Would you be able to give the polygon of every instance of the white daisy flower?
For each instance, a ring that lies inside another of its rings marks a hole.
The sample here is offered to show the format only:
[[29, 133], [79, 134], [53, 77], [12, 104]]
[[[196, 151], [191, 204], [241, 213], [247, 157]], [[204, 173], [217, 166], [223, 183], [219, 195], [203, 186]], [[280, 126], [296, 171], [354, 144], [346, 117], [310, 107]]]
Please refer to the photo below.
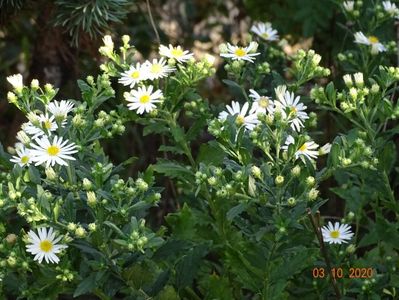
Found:
[[47, 105], [47, 109], [56, 119], [61, 121], [65, 119], [66, 118], [68, 113], [73, 109], [74, 105], [71, 101], [62, 100], [60, 101], [54, 101], [50, 103]]
[[15, 149], [17, 153], [17, 155], [15, 155], [9, 160], [12, 162], [16, 163], [20, 166], [22, 167], [27, 166], [31, 163], [31, 157], [30, 150], [25, 148], [21, 143], [17, 143], [15, 147]]
[[177, 60], [179, 63], [183, 63], [187, 61], [194, 56], [192, 52], [191, 54], [188, 50], [184, 50], [179, 46], [174, 47], [170, 44], [169, 43], [169, 47], [163, 46], [165, 45], [160, 45], [159, 49], [159, 53], [162, 57], [163, 56]]
[[[303, 161], [305, 156], [306, 157], [310, 160], [315, 159], [318, 157], [319, 153], [316, 149], [320, 146], [313, 141], [309, 141], [307, 142], [306, 142], [296, 150], [295, 155], [295, 159], [301, 158]], [[289, 145], [294, 144], [295, 144], [295, 142], [294, 138], [290, 135], [286, 138], [285, 145], [281, 147], [284, 150], [288, 150]]]
[[354, 1], [345, 1], [343, 2], [343, 6], [345, 10], [345, 11], [350, 12], [352, 12], [354, 9]]
[[253, 32], [263, 39], [267, 41], [275, 41], [279, 39], [278, 33], [277, 30], [276, 30], [271, 27], [271, 23], [268, 22], [264, 23], [259, 22], [251, 26], [250, 32], [251, 31]]
[[285, 86], [280, 86], [275, 89], [276, 95], [278, 100], [274, 102], [277, 110], [281, 111], [283, 118], [288, 120], [293, 130], [300, 131], [301, 127], [304, 127], [303, 121], [309, 118], [305, 110], [307, 108], [304, 104], [299, 102], [300, 96], [295, 97], [294, 93], [286, 91]]
[[339, 224], [339, 222], [335, 222], [334, 226], [330, 221], [327, 226], [323, 226], [321, 229], [324, 241], [330, 244], [337, 244], [346, 243], [353, 237], [354, 233], [351, 232], [351, 228], [349, 225], [345, 224]]
[[31, 152], [33, 156], [31, 161], [34, 161], [36, 166], [46, 163], [46, 167], [53, 166], [56, 164], [63, 165], [68, 165], [66, 160], [76, 160], [71, 154], [78, 152], [75, 144], [63, 139], [62, 137], [54, 136], [51, 142], [47, 136], [43, 136], [42, 138], [35, 139], [35, 144], [30, 145], [33, 149], [32, 148]]
[[146, 61], [145, 65], [147, 66], [148, 70], [147, 69], [148, 78], [152, 80], [166, 77], [172, 72], [176, 70], [175, 68], [168, 66], [166, 60], [163, 58], [159, 59], [153, 59], [152, 64], [150, 61]]
[[270, 112], [268, 113], [273, 113], [274, 104], [272, 100], [266, 96], [262, 96], [254, 90], [252, 89], [248, 90], [250, 91], [249, 97], [252, 98], [257, 105], [258, 106], [257, 113], [265, 113]]
[[232, 46], [229, 42], [227, 45], [227, 53], [221, 53], [220, 56], [228, 58], [230, 58], [233, 60], [243, 60], [251, 62], [254, 62], [255, 56], [259, 55], [261, 53], [253, 53], [250, 51], [256, 51], [258, 45], [256, 42], [252, 42], [246, 47], [241, 47], [233, 45]]
[[153, 93], [153, 86], [149, 85], [151, 86], [145, 87], [140, 87], [136, 90], [131, 90], [131, 92], [123, 94], [125, 98], [129, 103], [127, 105], [130, 110], [136, 110], [137, 114], [142, 114], [145, 112], [150, 112], [157, 106], [153, 103], [161, 102], [161, 98], [163, 98], [163, 94], [161, 90], [157, 90]]
[[382, 4], [384, 9], [388, 14], [392, 15], [396, 15], [398, 13], [398, 9], [395, 4], [390, 1], [383, 1]]
[[375, 54], [386, 51], [386, 48], [381, 44], [376, 36], [370, 36], [366, 37], [362, 32], [356, 32], [354, 35], [355, 39], [355, 43], [362, 44], [366, 45], [371, 46], [371, 53]]
[[257, 118], [257, 109], [258, 109], [257, 105], [252, 105], [251, 109], [249, 106], [250, 105], [247, 101], [241, 108], [239, 102], [232, 101], [232, 105], [226, 105], [227, 110], [220, 113], [218, 118], [222, 121], [226, 120], [229, 115], [233, 116], [237, 115], [236, 118], [236, 124], [240, 126], [244, 125], [247, 130], [253, 130], [256, 125], [259, 124], [259, 120]]
[[47, 263], [55, 263], [57, 264], [60, 260], [56, 254], [59, 254], [62, 250], [67, 248], [69, 246], [61, 244], [56, 244], [61, 240], [62, 236], [56, 237], [53, 228], [50, 227], [49, 229], [43, 227], [37, 229], [38, 234], [31, 230], [28, 233], [29, 239], [29, 243], [26, 247], [27, 251], [33, 255], [35, 255], [33, 259], [41, 264], [44, 258]]
[[24, 85], [23, 84], [23, 78], [21, 74], [16, 74], [7, 77], [7, 81], [12, 85], [15, 90], [20, 92], [22, 89]]
[[142, 65], [139, 63], [137, 63], [136, 66], [131, 65], [130, 69], [122, 73], [121, 74], [121, 78], [117, 81], [120, 83], [124, 85], [125, 86], [130, 86], [130, 88], [133, 88], [136, 84], [140, 82], [148, 79], [148, 69], [146, 65]]

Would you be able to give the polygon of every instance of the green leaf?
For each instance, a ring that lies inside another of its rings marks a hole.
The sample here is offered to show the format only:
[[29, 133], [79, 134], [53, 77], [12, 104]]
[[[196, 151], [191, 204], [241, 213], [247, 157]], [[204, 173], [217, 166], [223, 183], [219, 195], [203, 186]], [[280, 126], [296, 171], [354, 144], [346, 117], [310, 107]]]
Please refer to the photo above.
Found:
[[96, 286], [96, 273], [92, 273], [79, 284], [74, 292], [73, 297], [75, 298], [81, 295], [87, 294], [88, 293], [92, 291]]
[[116, 225], [109, 221], [106, 221], [102, 223], [110, 228], [121, 237], [123, 238], [127, 238], [127, 235], [122, 232]]
[[206, 144], [202, 144], [200, 147], [198, 155], [196, 159], [197, 163], [202, 163], [206, 165], [212, 165], [217, 166], [221, 165], [225, 156], [225, 152], [215, 143], [210, 143]]
[[188, 169], [183, 165], [175, 161], [160, 159], [159, 159], [156, 165], [153, 166], [154, 171], [161, 173], [172, 178], [179, 178], [185, 181], [192, 181], [194, 177], [191, 171]]
[[246, 203], [241, 203], [233, 207], [227, 212], [226, 216], [229, 221], [233, 220], [233, 219], [239, 215], [244, 211], [245, 211], [248, 206], [248, 204]]
[[239, 97], [244, 97], [245, 95], [243, 93], [242, 87], [240, 85], [233, 81], [232, 80], [224, 79], [223, 82], [224, 83], [228, 86], [231, 91], [232, 94]]
[[206, 245], [200, 245], [199, 247], [193, 248], [186, 253], [179, 261], [175, 266], [176, 274], [176, 284], [179, 289], [181, 289], [187, 286], [191, 286], [192, 283], [196, 275], [198, 269], [201, 264], [201, 258], [207, 254], [208, 250]]

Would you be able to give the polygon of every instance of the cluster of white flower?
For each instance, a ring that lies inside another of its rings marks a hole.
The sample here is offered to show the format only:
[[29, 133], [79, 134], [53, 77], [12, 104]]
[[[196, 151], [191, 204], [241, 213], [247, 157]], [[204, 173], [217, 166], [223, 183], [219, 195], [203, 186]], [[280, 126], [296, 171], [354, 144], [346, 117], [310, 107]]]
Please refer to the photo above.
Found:
[[[76, 145], [61, 137], [54, 134], [57, 129], [65, 126], [68, 113], [75, 107], [71, 101], [62, 100], [50, 102], [45, 108], [45, 113], [38, 114], [31, 112], [28, 115], [29, 122], [22, 124], [21, 129], [17, 134], [18, 141], [15, 145], [16, 154], [11, 158], [11, 162], [16, 163], [22, 167], [35, 163], [36, 166], [44, 164], [48, 167], [56, 164], [63, 165], [67, 165], [67, 160], [76, 160], [72, 155], [77, 152]], [[21, 74], [9, 76], [7, 80], [16, 88], [15, 80], [18, 79], [18, 86], [23, 87]]]
[[[159, 48], [159, 53], [162, 57], [159, 59], [153, 59], [152, 62], [147, 60], [143, 63], [136, 63], [136, 65], [131, 65], [127, 71], [121, 73], [121, 76], [118, 82], [125, 86], [129, 86], [132, 90], [124, 93], [124, 97], [128, 102], [128, 107], [130, 110], [134, 110], [139, 114], [148, 113], [155, 109], [156, 107], [155, 103], [161, 102], [163, 98], [163, 94], [161, 90], [155, 89], [153, 85], [145, 85], [145, 81], [152, 81], [168, 77], [172, 73], [176, 70], [175, 63], [185, 63], [193, 57], [193, 54], [187, 50], [183, 50], [180, 46], [174, 47], [170, 45], [167, 47], [162, 44]], [[140, 87], [133, 89], [137, 85]]]
[[[226, 105], [226, 111], [222, 111], [219, 115], [219, 121], [225, 121], [229, 115], [232, 116], [236, 116], [235, 120], [237, 125], [243, 126], [248, 130], [253, 130], [260, 122], [258, 118], [258, 114], [263, 114], [274, 115], [277, 111], [283, 119], [289, 123], [292, 130], [299, 133], [304, 126], [304, 121], [309, 118], [308, 114], [305, 111], [307, 107], [302, 103], [300, 101], [300, 97], [294, 95], [294, 93], [287, 91], [286, 86], [279, 86], [275, 89], [276, 99], [278, 100], [273, 100], [266, 96], [261, 95], [251, 88], [249, 97], [253, 99], [253, 103], [245, 102], [242, 108], [238, 102], [233, 101], [231, 105]], [[332, 145], [327, 144], [317, 150], [319, 146], [314, 141], [308, 141], [298, 148], [295, 154], [296, 158], [301, 158], [306, 157], [310, 159], [315, 158], [319, 155], [328, 153]], [[290, 134], [286, 140], [285, 144], [282, 148], [283, 150], [287, 150], [290, 144], [296, 144], [294, 139]]]

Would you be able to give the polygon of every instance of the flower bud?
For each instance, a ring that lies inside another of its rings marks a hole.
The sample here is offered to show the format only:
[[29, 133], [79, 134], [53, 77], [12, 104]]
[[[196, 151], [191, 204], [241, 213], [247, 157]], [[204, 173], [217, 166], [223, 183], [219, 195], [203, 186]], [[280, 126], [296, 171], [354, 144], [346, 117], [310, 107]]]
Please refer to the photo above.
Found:
[[208, 180], [209, 185], [213, 186], [216, 185], [217, 181], [215, 177], [211, 176], [213, 177], [209, 177]]
[[122, 37], [122, 41], [125, 47], [129, 47], [130, 37], [129, 35], [123, 35]]
[[96, 195], [95, 192], [91, 191], [86, 192], [87, 200], [88, 205], [92, 207], [96, 205], [97, 201]]
[[300, 174], [301, 170], [300, 166], [296, 165], [291, 171], [292, 175], [296, 177], [298, 177]]
[[93, 232], [96, 231], [96, 224], [94, 223], [89, 223], [88, 226], [89, 231]]
[[313, 201], [317, 199], [319, 192], [317, 189], [313, 188], [308, 192], [308, 197], [310, 201]]
[[79, 238], [84, 238], [86, 236], [86, 232], [84, 228], [80, 226], [75, 230], [75, 235]]
[[306, 183], [308, 187], [310, 187], [314, 186], [315, 182], [315, 178], [312, 176], [308, 176], [306, 179]]
[[51, 166], [50, 166], [45, 169], [45, 173], [48, 180], [53, 181], [57, 178], [57, 176], [54, 170]]
[[251, 172], [253, 176], [259, 179], [261, 179], [262, 175], [262, 173], [259, 167], [255, 166], [252, 166], [251, 168]]
[[296, 199], [294, 197], [291, 197], [287, 200], [287, 204], [292, 207], [296, 205]]
[[75, 231], [77, 229], [77, 225], [74, 223], [71, 222], [67, 224], [67, 227], [68, 231]]
[[284, 182], [284, 177], [280, 175], [275, 178], [275, 183], [277, 186], [281, 186]]
[[139, 190], [143, 192], [147, 191], [148, 189], [148, 184], [142, 179], [140, 178], [136, 180], [136, 185]]
[[85, 178], [83, 180], [83, 187], [86, 191], [90, 191], [91, 190], [93, 186], [91, 181], [89, 179]]
[[354, 79], [355, 83], [358, 88], [362, 88], [364, 86], [364, 82], [363, 73], [359, 72], [354, 74]]
[[16, 241], [17, 240], [17, 236], [14, 234], [8, 234], [6, 237], [6, 241], [9, 245], [13, 245]]
[[31, 89], [33, 90], [37, 90], [39, 87], [39, 81], [36, 79], [32, 79], [31, 84]]
[[351, 88], [353, 84], [351, 75], [349, 74], [347, 74], [343, 76], [343, 78], [345, 85], [349, 88]]

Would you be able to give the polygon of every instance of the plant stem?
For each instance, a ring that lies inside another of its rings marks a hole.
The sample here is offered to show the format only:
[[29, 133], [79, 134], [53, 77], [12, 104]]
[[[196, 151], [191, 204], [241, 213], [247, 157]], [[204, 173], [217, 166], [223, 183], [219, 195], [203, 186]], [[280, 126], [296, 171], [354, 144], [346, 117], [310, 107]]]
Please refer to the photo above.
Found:
[[310, 209], [311, 208], [307, 208], [307, 213], [312, 225], [314, 231], [318, 239], [321, 253], [326, 263], [327, 268], [328, 272], [330, 275], [330, 279], [334, 289], [336, 295], [336, 299], [339, 300], [341, 299], [341, 294], [335, 278], [333, 275], [332, 271], [331, 262], [328, 255], [323, 239], [320, 228], [320, 213], [318, 210], [316, 213], [316, 221]]

